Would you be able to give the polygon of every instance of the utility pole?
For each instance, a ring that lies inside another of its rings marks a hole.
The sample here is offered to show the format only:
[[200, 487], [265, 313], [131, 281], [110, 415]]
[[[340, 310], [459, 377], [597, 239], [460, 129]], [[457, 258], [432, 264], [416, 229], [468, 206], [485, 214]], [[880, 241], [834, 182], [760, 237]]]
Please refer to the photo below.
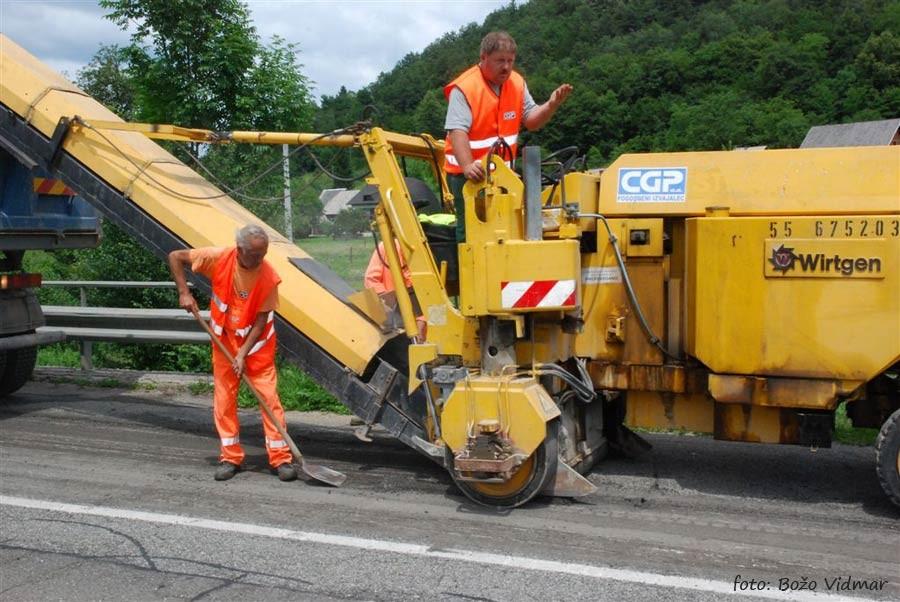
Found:
[[284, 215], [286, 235], [289, 241], [293, 242], [292, 213], [290, 183], [289, 160], [289, 148], [287, 144], [283, 144], [283, 166], [284, 188]]

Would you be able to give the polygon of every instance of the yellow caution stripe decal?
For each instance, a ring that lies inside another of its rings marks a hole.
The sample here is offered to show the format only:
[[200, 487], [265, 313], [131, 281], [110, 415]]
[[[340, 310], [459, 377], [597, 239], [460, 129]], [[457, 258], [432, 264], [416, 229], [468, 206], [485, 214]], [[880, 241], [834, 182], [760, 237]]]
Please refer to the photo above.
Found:
[[76, 192], [67, 186], [62, 180], [50, 178], [33, 178], [33, 191], [42, 195], [65, 196], [75, 196]]

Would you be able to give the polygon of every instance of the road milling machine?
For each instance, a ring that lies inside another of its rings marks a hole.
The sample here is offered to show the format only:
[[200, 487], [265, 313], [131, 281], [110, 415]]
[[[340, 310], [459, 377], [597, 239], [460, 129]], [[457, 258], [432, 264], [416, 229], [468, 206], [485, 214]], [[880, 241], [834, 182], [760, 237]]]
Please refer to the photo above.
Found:
[[[442, 175], [443, 143], [428, 136], [400, 135], [365, 125], [325, 134], [226, 132], [126, 123], [6, 38], [2, 38], [0, 146], [57, 175], [110, 219], [162, 258], [174, 248], [232, 244], [235, 228], [259, 219], [151, 140], [356, 147], [364, 154], [380, 197], [374, 216], [384, 248], [395, 282], [400, 282], [398, 248], [410, 268], [412, 287], [395, 291], [404, 329], [389, 331], [372, 296], [356, 290], [272, 229], [268, 259], [283, 278], [277, 326], [281, 356], [302, 368], [368, 424], [377, 424], [445, 468], [463, 493], [479, 504], [508, 509], [539, 495], [580, 496], [595, 490], [584, 475], [610, 451], [638, 453], [645, 444], [630, 428], [678, 429], [711, 434], [720, 440], [830, 446], [837, 406], [844, 401], [855, 425], [880, 428], [876, 473], [889, 497], [900, 505], [900, 146], [623, 155], [601, 172], [570, 172], [574, 152], [541, 159], [539, 149], [525, 148], [519, 175], [495, 152], [486, 157], [488, 178], [464, 187], [467, 241], [439, 254], [417, 216], [400, 158], [429, 162], [445, 202], [450, 199]], [[418, 312], [428, 320], [425, 340], [414, 339]]]

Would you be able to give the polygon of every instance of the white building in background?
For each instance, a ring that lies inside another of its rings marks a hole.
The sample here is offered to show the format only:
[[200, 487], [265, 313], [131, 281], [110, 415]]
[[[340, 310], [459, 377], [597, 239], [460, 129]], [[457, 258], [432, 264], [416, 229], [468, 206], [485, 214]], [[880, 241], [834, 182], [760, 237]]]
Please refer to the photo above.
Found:
[[325, 189], [320, 194], [319, 199], [323, 206], [323, 220], [333, 221], [341, 211], [350, 207], [347, 203], [358, 194], [359, 190], [350, 190], [343, 188], [337, 188], [333, 189]]

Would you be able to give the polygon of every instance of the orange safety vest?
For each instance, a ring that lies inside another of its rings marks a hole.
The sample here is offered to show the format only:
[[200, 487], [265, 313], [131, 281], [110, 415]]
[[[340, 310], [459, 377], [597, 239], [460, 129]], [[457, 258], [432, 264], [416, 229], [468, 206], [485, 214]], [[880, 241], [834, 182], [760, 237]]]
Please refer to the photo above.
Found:
[[[210, 314], [213, 330], [217, 336], [221, 336], [227, 322], [229, 329], [233, 330], [240, 346], [243, 339], [248, 335], [259, 312], [259, 307], [281, 280], [270, 264], [264, 260], [260, 267], [260, 273], [253, 289], [244, 303], [233, 307], [234, 285], [234, 274], [237, 258], [237, 247], [228, 251], [216, 262], [213, 275]], [[260, 360], [270, 354], [273, 361], [276, 344], [274, 321], [274, 312], [270, 311], [266, 326], [257, 341], [249, 351], [247, 356], [260, 353]], [[228, 318], [229, 308], [233, 314]]]
[[[364, 275], [364, 286], [371, 289], [378, 294], [395, 291], [395, 287], [392, 274], [389, 267], [383, 241], [379, 242], [377, 248], [372, 255]], [[395, 240], [395, 248], [400, 261], [401, 271], [404, 281], [404, 285], [408, 288], [412, 286], [411, 275], [409, 268], [400, 248], [399, 241]]]
[[[448, 100], [453, 87], [459, 88], [464, 95], [472, 111], [472, 124], [468, 133], [473, 159], [480, 160], [488, 153], [492, 145], [501, 137], [509, 144], [513, 157], [503, 157], [509, 159], [515, 158], [517, 147], [517, 139], [521, 124], [525, 85], [524, 78], [514, 70], [501, 88], [499, 97], [482, 74], [479, 66], [475, 65], [464, 72], [444, 88], [444, 95]], [[462, 169], [453, 153], [449, 131], [445, 143], [445, 172], [452, 174], [462, 174]]]

